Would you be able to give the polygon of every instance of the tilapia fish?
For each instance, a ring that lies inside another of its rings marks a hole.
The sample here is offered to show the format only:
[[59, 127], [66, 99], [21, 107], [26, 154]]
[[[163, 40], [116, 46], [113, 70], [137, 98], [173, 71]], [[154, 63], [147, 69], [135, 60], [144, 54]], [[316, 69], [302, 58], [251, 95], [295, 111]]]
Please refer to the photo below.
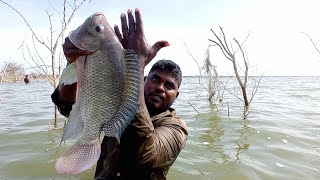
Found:
[[[120, 138], [123, 131], [133, 118], [136, 112], [139, 93], [139, 84], [140, 68], [138, 59], [134, 51], [124, 49], [102, 13], [96, 13], [91, 16], [80, 26], [69, 34], [70, 41], [76, 46], [81, 49], [94, 52], [92, 55], [82, 56], [74, 63], [69, 65], [64, 71], [59, 83], [63, 85], [71, 84], [77, 81], [77, 96], [76, 101], [72, 108], [61, 142], [76, 135], [81, 135], [77, 142], [68, 149], [63, 156], [58, 159], [56, 163], [56, 170], [60, 173], [77, 174], [92, 167], [97, 161], [100, 155], [101, 150], [99, 137], [102, 131], [109, 137], [115, 137], [120, 143]], [[71, 75], [76, 73], [77, 76]]]

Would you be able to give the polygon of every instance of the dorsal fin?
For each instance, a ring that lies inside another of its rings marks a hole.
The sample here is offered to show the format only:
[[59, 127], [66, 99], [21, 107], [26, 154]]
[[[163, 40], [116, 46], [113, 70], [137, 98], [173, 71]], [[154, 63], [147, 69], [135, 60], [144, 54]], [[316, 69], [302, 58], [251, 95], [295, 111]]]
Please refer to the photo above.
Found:
[[118, 142], [120, 142], [120, 137], [124, 130], [136, 114], [138, 104], [138, 100], [140, 93], [140, 66], [139, 61], [136, 54], [133, 50], [129, 50], [125, 49], [124, 51], [125, 71], [125, 90], [123, 96], [122, 103], [114, 117], [109, 121], [105, 123], [103, 131], [104, 131], [105, 135], [109, 137], [113, 137], [117, 138]]

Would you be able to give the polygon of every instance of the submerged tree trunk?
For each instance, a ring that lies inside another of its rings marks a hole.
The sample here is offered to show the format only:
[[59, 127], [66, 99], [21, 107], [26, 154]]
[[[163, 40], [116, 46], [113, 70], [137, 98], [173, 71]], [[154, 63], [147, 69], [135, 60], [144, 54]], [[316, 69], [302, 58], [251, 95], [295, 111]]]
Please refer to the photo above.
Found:
[[57, 106], [54, 106], [54, 110], [55, 114], [54, 112], [55, 116], [54, 119], [55, 119], [54, 124], [54, 128], [58, 128], [58, 118], [59, 114]]

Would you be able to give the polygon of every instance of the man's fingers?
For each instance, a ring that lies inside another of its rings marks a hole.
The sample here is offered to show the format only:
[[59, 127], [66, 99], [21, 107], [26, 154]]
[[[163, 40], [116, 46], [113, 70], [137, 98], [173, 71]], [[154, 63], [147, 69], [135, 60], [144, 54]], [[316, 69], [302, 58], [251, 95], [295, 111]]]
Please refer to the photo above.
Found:
[[114, 28], [115, 33], [118, 38], [120, 42], [122, 42], [122, 38], [123, 39], [119, 29], [118, 25], [115, 25]]
[[142, 34], [144, 33], [143, 30], [143, 24], [141, 14], [138, 8], [136, 8], [135, 11], [136, 25], [136, 31], [138, 34]]
[[161, 41], [156, 42], [153, 46], [152, 46], [150, 54], [146, 62], [146, 65], [153, 59], [161, 48], [166, 47], [171, 45], [167, 42], [169, 41], [165, 41], [163, 40]]
[[129, 28], [129, 33], [131, 34], [135, 32], [135, 22], [134, 17], [132, 13], [132, 11], [130, 8], [127, 13], [128, 13]]
[[165, 47], [170, 46], [169, 42], [164, 40], [160, 41], [159, 41], [155, 43], [152, 47], [152, 49], [153, 53], [157, 53], [161, 48]]
[[129, 36], [128, 35], [129, 31], [128, 28], [126, 16], [123, 12], [121, 15], [121, 21], [122, 33], [123, 37]]

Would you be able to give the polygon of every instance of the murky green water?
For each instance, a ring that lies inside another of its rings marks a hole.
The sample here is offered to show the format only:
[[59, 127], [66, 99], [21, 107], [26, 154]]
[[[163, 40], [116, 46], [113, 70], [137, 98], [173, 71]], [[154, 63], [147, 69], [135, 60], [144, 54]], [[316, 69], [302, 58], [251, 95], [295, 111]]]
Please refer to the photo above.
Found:
[[[207, 179], [282, 179], [320, 179], [320, 77], [264, 77], [262, 81], [258, 92], [252, 102], [247, 120], [242, 120], [243, 105], [236, 97], [225, 91], [223, 104], [218, 106], [218, 111], [211, 106], [206, 100], [206, 91], [198, 83], [198, 78], [184, 78], [179, 97], [174, 106], [181, 117], [186, 121], [189, 132], [189, 138], [186, 146], [169, 172], [168, 179], [198, 180]], [[53, 120], [53, 105], [50, 99], [50, 95], [53, 89], [47, 82], [32, 82], [28, 85], [21, 83], [0, 84], [0, 179], [92, 179], [94, 173], [93, 169], [79, 175], [60, 175], [56, 173], [54, 167], [55, 161], [74, 140], [69, 141], [60, 147], [47, 152], [43, 150], [58, 144], [63, 131], [48, 131], [48, 122]], [[228, 82], [228, 87], [237, 86], [232, 80]], [[200, 112], [199, 116], [189, 104], [190, 103]], [[61, 115], [61, 127], [64, 120]]]

